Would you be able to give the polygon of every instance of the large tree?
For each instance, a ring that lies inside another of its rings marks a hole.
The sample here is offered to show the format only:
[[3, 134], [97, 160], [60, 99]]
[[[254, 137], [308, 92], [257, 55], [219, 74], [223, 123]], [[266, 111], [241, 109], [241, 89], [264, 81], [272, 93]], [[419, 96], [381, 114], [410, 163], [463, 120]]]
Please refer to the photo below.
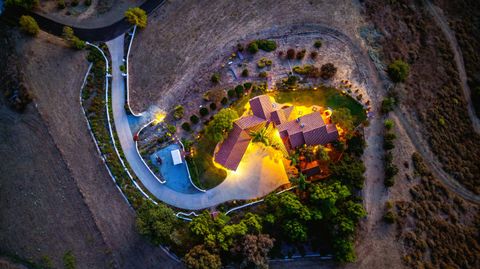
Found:
[[237, 112], [229, 108], [220, 110], [214, 117], [212, 121], [208, 125], [206, 129], [207, 134], [211, 136], [216, 142], [222, 141], [224, 137], [233, 127], [233, 121], [238, 118]]
[[197, 269], [214, 269], [221, 268], [221, 260], [219, 255], [211, 252], [203, 245], [198, 245], [193, 248], [185, 255], [184, 260], [185, 264], [188, 268]]
[[147, 16], [146, 12], [142, 9], [138, 7], [133, 7], [135, 8], [129, 8], [124, 14], [128, 22], [141, 28], [145, 28], [147, 24]]
[[153, 243], [157, 245], [166, 243], [170, 241], [170, 237], [176, 225], [178, 220], [176, 219], [175, 214], [172, 209], [162, 204], [155, 205], [149, 202], [147, 202], [142, 205], [137, 212], [136, 226], [140, 234], [147, 236]]
[[233, 250], [236, 253], [240, 254], [243, 258], [241, 265], [242, 268], [248, 267], [253, 265], [256, 268], [268, 268], [268, 252], [272, 249], [275, 240], [266, 234], [253, 235], [247, 234], [242, 239], [239, 244], [237, 244]]

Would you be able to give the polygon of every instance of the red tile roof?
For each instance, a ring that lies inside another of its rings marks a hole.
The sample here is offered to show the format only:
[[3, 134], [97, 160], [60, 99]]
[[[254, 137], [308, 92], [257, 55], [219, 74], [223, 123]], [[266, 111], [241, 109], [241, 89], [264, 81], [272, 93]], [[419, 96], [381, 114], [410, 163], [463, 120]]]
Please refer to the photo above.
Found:
[[265, 120], [270, 120], [271, 112], [275, 110], [274, 104], [270, 100], [269, 96], [265, 95], [261, 95], [250, 99], [250, 101], [249, 101], [251, 109], [254, 115]]
[[236, 170], [250, 142], [251, 138], [246, 131], [242, 130], [238, 125], [234, 124], [234, 126], [228, 137], [224, 140], [220, 146], [219, 150], [216, 152], [214, 157], [216, 162], [228, 169]]
[[242, 129], [249, 129], [265, 123], [265, 120], [254, 115], [251, 116], [243, 117], [235, 121], [235, 125], [236, 124]]

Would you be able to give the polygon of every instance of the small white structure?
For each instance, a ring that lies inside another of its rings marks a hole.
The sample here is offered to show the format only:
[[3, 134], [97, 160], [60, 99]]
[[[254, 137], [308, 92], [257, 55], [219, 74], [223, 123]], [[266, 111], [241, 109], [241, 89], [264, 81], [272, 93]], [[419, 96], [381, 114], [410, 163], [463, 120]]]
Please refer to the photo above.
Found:
[[177, 148], [176, 150], [172, 150], [171, 153], [172, 158], [174, 166], [175, 165], [177, 165], [182, 163], [182, 160], [180, 152]]

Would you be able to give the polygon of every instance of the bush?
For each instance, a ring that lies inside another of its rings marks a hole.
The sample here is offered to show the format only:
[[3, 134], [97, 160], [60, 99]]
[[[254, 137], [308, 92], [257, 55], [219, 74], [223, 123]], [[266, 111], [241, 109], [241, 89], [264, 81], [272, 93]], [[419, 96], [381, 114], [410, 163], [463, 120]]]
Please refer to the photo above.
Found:
[[323, 47], [322, 46], [322, 41], [320, 40], [316, 40], [314, 43], [314, 47], [317, 48]]
[[222, 106], [223, 105], [227, 105], [228, 104], [228, 100], [227, 97], [223, 97], [221, 101]]
[[267, 52], [270, 52], [276, 50], [277, 46], [276, 42], [273, 40], [257, 40], [256, 42], [258, 46], [258, 48]]
[[324, 79], [329, 79], [336, 75], [337, 69], [332, 63], [328, 63], [321, 66], [321, 77]]
[[252, 86], [253, 84], [251, 82], [247, 82], [243, 84], [245, 90], [249, 90]]
[[64, 9], [66, 7], [65, 2], [64, 0], [58, 0], [57, 3], [57, 8], [62, 9]]
[[230, 99], [234, 98], [235, 96], [235, 90], [231, 89], [227, 91], [227, 94]]
[[91, 4], [91, 0], [85, 0], [84, 4], [86, 5], [84, 6], [90, 6]]
[[394, 98], [392, 97], [388, 97], [390, 98], [385, 98], [382, 102], [381, 107], [381, 111], [383, 114], [387, 114], [388, 112], [393, 111], [394, 107], [396, 103]]
[[122, 66], [121, 64], [119, 68], [121, 72], [126, 73], [126, 69], [125, 65], [122, 64]]
[[39, 27], [37, 23], [33, 17], [24, 15], [20, 17], [19, 22], [21, 29], [28, 34], [33, 36], [37, 35], [39, 31]]
[[212, 103], [208, 106], [210, 106], [210, 110], [213, 111], [217, 109], [217, 107], [216, 103]]
[[318, 55], [318, 52], [317, 51], [313, 51], [310, 53], [310, 57], [313, 59], [316, 59]]
[[384, 121], [384, 125], [387, 130], [391, 130], [393, 128], [394, 124], [393, 120], [389, 119], [387, 119]]
[[184, 107], [180, 105], [176, 105], [178, 106], [175, 106], [174, 110], [173, 115], [176, 120], [178, 120], [182, 118], [184, 114]]
[[79, 2], [77, 1], [79, 0], [72, 0], [71, 5], [72, 6], [77, 6]]
[[183, 129], [188, 132], [191, 131], [191, 127], [189, 123], [187, 122], [185, 122], [181, 125], [182, 129]]
[[237, 45], [237, 49], [239, 52], [243, 52], [244, 51], [244, 47], [243, 44], [239, 43]]
[[384, 221], [386, 221], [388, 223], [392, 224], [396, 222], [396, 214], [391, 210], [387, 210], [383, 217]]
[[253, 42], [249, 43], [247, 47], [248, 52], [252, 54], [253, 54], [257, 53], [259, 49], [257, 44], [254, 40]]
[[245, 68], [245, 70], [244, 68], [241, 74], [242, 77], [248, 77], [249, 75], [249, 70]]
[[209, 110], [205, 107], [201, 107], [203, 108], [200, 108], [199, 112], [202, 117], [203, 117], [209, 114]]
[[138, 7], [133, 7], [135, 8], [129, 8], [125, 13], [126, 20], [133, 25], [137, 25], [140, 28], [145, 28], [147, 25], [147, 16], [146, 12], [142, 9]]
[[80, 50], [86, 47], [86, 43], [78, 38], [78, 37], [74, 35], [73, 29], [71, 27], [65, 26], [63, 29], [63, 33], [62, 35], [65, 40], [66, 40], [70, 47], [75, 49]]
[[64, 254], [63, 259], [64, 268], [67, 269], [75, 269], [76, 267], [76, 259], [72, 251], [68, 251]]
[[395, 60], [395, 61], [391, 63], [388, 67], [387, 71], [389, 75], [393, 82], [404, 82], [408, 76], [410, 68], [408, 64], [405, 62], [401, 60]]
[[217, 84], [220, 80], [220, 74], [216, 73], [214, 73], [211, 78], [211, 82], [215, 84]]
[[266, 78], [268, 75], [268, 73], [264, 71], [263, 71], [259, 73], [259, 77], [262, 78]]
[[194, 124], [197, 124], [199, 121], [199, 117], [195, 115], [193, 115], [190, 117], [190, 121]]
[[235, 88], [235, 92], [238, 98], [242, 97], [244, 94], [244, 87], [241, 85], [237, 85]]
[[233, 110], [229, 108], [226, 108], [221, 110], [214, 116], [212, 122], [211, 120], [206, 129], [206, 133], [216, 142], [220, 142], [223, 138], [233, 127], [233, 121], [238, 118], [238, 114]]
[[291, 60], [294, 59], [296, 54], [294, 49], [291, 48], [287, 50], [287, 58]]
[[305, 57], [306, 51], [305, 49], [300, 50], [302, 51], [297, 52], [296, 57], [298, 60], [301, 60]]
[[269, 58], [262, 57], [257, 63], [257, 67], [260, 68], [264, 68], [266, 66], [271, 66], [272, 64], [272, 60], [268, 59]]

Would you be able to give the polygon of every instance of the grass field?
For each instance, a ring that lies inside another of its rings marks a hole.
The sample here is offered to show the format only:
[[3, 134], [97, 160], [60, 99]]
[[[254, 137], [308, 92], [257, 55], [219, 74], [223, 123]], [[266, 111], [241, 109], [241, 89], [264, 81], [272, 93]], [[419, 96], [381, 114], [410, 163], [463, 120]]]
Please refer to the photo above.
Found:
[[365, 120], [366, 120], [366, 114], [361, 104], [351, 97], [343, 94], [337, 89], [330, 87], [318, 87], [318, 90], [281, 91], [277, 91], [269, 95], [275, 98], [276, 102], [283, 104], [289, 103], [287, 104], [307, 106], [317, 105], [325, 107], [329, 107], [333, 109], [344, 108], [350, 109], [351, 113], [355, 120], [355, 124], [359, 124]]
[[205, 189], [209, 189], [214, 187], [220, 184], [225, 178], [227, 174], [225, 170], [217, 167], [213, 164], [213, 154], [216, 146], [216, 142], [211, 139], [207, 136], [203, 135], [197, 142], [194, 147], [193, 165], [189, 163], [190, 172], [195, 167], [196, 172], [191, 174], [195, 182], [197, 178], [201, 188]]

